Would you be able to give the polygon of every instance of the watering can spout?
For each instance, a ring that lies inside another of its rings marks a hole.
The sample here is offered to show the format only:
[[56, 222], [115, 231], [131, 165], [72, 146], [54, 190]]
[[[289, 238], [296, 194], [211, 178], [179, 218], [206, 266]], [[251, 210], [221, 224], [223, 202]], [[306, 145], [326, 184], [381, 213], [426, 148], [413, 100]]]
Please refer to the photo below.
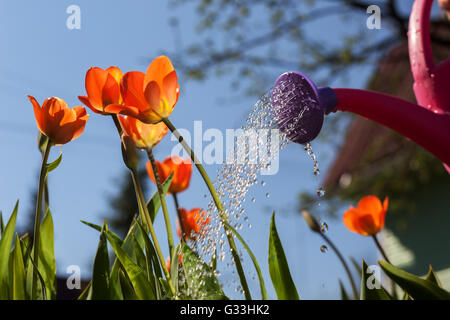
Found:
[[274, 118], [280, 130], [286, 133], [288, 138], [294, 142], [305, 144], [311, 141], [320, 133], [323, 123], [325, 114], [338, 111], [345, 111], [354, 113], [375, 121], [396, 131], [425, 148], [445, 163], [450, 165], [450, 114], [437, 112], [393, 96], [367, 90], [351, 89], [333, 89], [328, 87], [317, 88], [312, 81], [300, 72], [293, 71], [285, 73], [279, 77], [273, 89], [272, 96], [272, 105], [274, 112]]

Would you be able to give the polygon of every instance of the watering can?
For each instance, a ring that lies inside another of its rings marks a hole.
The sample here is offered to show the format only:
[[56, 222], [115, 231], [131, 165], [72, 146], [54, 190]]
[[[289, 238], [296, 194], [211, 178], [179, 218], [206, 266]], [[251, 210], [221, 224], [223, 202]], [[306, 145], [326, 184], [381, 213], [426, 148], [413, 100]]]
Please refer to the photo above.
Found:
[[[322, 127], [325, 114], [338, 111], [348, 111], [373, 120], [396, 131], [424, 148], [441, 160], [449, 172], [450, 158], [450, 58], [439, 65], [435, 65], [431, 49], [430, 30], [430, 17], [433, 0], [416, 0], [413, 6], [409, 22], [408, 41], [411, 68], [414, 80], [413, 89], [417, 100], [417, 104], [406, 101], [397, 97], [373, 91], [344, 88], [331, 88], [327, 87], [317, 88], [313, 82], [300, 72], [294, 71], [284, 73], [276, 81], [273, 92], [274, 98], [272, 103], [277, 113], [275, 118], [281, 131], [286, 131], [288, 136], [292, 141], [303, 144], [311, 141], [318, 135]], [[294, 126], [299, 130], [287, 130]]]

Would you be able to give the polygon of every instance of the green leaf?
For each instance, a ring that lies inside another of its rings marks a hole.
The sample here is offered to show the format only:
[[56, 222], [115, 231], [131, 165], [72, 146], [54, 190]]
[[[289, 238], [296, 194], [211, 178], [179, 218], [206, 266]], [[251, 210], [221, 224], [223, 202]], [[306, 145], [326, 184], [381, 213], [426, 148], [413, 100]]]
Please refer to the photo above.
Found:
[[62, 152], [59, 157], [54, 161], [46, 165], [46, 175], [50, 174], [49, 173], [57, 168], [61, 162], [62, 158]]
[[106, 239], [105, 230], [103, 229], [100, 234], [100, 238], [97, 250], [94, 261], [92, 280], [92, 300], [106, 300], [110, 299], [110, 275], [109, 259], [107, 243]]
[[180, 244], [173, 250], [171, 259], [170, 264], [171, 262], [170, 270], [170, 274], [171, 280], [176, 292], [178, 292], [178, 288], [179, 268], [179, 260], [178, 256], [180, 252], [181, 247], [181, 244]]
[[343, 284], [341, 280], [339, 278], [339, 284], [341, 296], [341, 300], [350, 300], [348, 295]]
[[287, 260], [277, 230], [275, 222], [275, 212], [274, 212], [271, 220], [269, 242], [269, 271], [277, 296], [279, 300], [299, 300], [299, 296], [294, 283], [292, 279]]
[[8, 287], [9, 280], [8, 267], [9, 261], [9, 257], [13, 239], [18, 209], [18, 202], [17, 200], [13, 211], [5, 228], [0, 240], [0, 299], [9, 299], [9, 285]]
[[78, 300], [91, 300], [92, 292], [92, 281], [90, 281], [77, 299]]
[[153, 295], [157, 296], [156, 295], [156, 290], [154, 286], [154, 279], [151, 277], [154, 275], [149, 275], [147, 271], [148, 271], [147, 260], [137, 239], [135, 235], [133, 233], [134, 246], [136, 261], [137, 265], [143, 270], [147, 280], [151, 288]]
[[[123, 297], [121, 289], [120, 280], [118, 272], [120, 267], [120, 261], [116, 258], [111, 269], [110, 276], [110, 300], [123, 300]], [[124, 242], [128, 243], [132, 241], [131, 236], [132, 231], [134, 227], [134, 222], [131, 226], [129, 231], [124, 241], [123, 242], [121, 238], [111, 231], [110, 230], [110, 234], [121, 247], [124, 247]], [[102, 228], [101, 226], [81, 220], [82, 223], [96, 230], [101, 232]], [[129, 254], [128, 250], [124, 251]]]
[[240, 234], [228, 223], [224, 221], [224, 223], [235, 235], [244, 247], [249, 255], [253, 263], [257, 273], [259, 281], [261, 294], [261, 299], [264, 300], [268, 300], [265, 284], [261, 270], [257, 260], [250, 248], [246, 243]]
[[46, 290], [40, 290], [45, 287], [45, 282], [42, 275], [32, 257], [32, 255], [30, 255], [28, 261], [29, 262], [27, 268], [26, 277], [26, 289], [31, 300], [32, 290], [32, 276], [33, 272], [36, 272], [39, 281], [40, 287], [38, 285], [38, 292], [33, 296], [35, 300], [36, 299], [38, 298], [43, 300], [47, 300], [47, 297]]
[[121, 288], [121, 292], [123, 293], [124, 300], [137, 300], [139, 299], [129, 279], [124, 272], [123, 269], [119, 269], [118, 275]]
[[[94, 224], [89, 222], [83, 221], [85, 220], [80, 220], [82, 223], [100, 232], [102, 231], [102, 227], [99, 225]], [[111, 232], [111, 234], [120, 245], [122, 245], [122, 241], [120, 237], [115, 234], [116, 233]]]
[[186, 243], [181, 243], [182, 257], [182, 261], [187, 283], [190, 293], [190, 299], [209, 300], [219, 300], [228, 299], [225, 295], [221, 287], [219, 282], [215, 276], [213, 270], [193, 251], [189, 247]]
[[378, 261], [381, 267], [387, 275], [405, 291], [411, 297], [416, 300], [446, 300], [450, 299], [450, 293], [441, 288], [436, 284], [433, 281], [420, 278], [405, 271], [395, 267], [388, 263], [384, 261]]
[[434, 283], [441, 288], [442, 288], [442, 285], [436, 273], [433, 269], [431, 265], [430, 264], [428, 273], [426, 277], [426, 280], [428, 280]]
[[368, 267], [365, 261], [363, 259], [362, 264], [361, 281], [361, 285], [360, 300], [391, 300], [391, 298], [385, 289], [384, 289], [376, 278], [372, 273], [369, 278], [374, 279], [370, 281], [371, 288], [368, 287], [368, 283], [369, 277], [367, 276], [368, 272]]
[[5, 228], [2, 212], [0, 210], [0, 236], [4, 234], [3, 233]]
[[13, 281], [12, 285], [13, 293], [13, 300], [26, 300], [26, 277], [24, 261], [19, 238], [16, 233], [15, 246], [14, 244], [13, 255]]
[[138, 225], [144, 239], [144, 245], [146, 253], [146, 264], [147, 274], [149, 278], [149, 281], [153, 281], [156, 293], [156, 297], [161, 300], [162, 296], [162, 291], [161, 284], [158, 278], [162, 278], [162, 273], [160, 263], [153, 245], [145, 231], [144, 227], [139, 221], [135, 220], [136, 225]]
[[28, 233], [27, 233], [20, 238], [19, 238], [23, 255], [24, 265], [27, 266], [28, 264], [28, 260], [31, 254], [32, 250], [32, 246], [30, 238]]
[[126, 272], [134, 288], [136, 294], [139, 299], [148, 300], [156, 299], [155, 298], [150, 285], [146, 277], [144, 272], [121, 247], [109, 230], [106, 232], [106, 236], [114, 251], [116, 255]]
[[[151, 198], [147, 203], [147, 207], [152, 223], [155, 219], [156, 215], [160, 208], [161, 203], [160, 202], [159, 192], [155, 192]], [[173, 171], [170, 176], [166, 179], [162, 185], [163, 193], [166, 194], [171, 184], [173, 177]]]
[[40, 232], [40, 240], [39, 257], [38, 266], [44, 280], [46, 288], [46, 296], [50, 299], [56, 298], [56, 289], [55, 285], [56, 281], [56, 266], [54, 246], [54, 230], [52, 216], [50, 210], [48, 209], [41, 223]]
[[[135, 259], [135, 255], [133, 235], [139, 240], [142, 236], [139, 231], [134, 219], [126, 236], [123, 241], [113, 233], [109, 230], [110, 235], [114, 237], [120, 245], [124, 252], [128, 255], [133, 259]], [[112, 299], [120, 300], [124, 299], [122, 292], [122, 287], [120, 281], [119, 269], [122, 267], [120, 260], [116, 258], [111, 269], [111, 291]]]

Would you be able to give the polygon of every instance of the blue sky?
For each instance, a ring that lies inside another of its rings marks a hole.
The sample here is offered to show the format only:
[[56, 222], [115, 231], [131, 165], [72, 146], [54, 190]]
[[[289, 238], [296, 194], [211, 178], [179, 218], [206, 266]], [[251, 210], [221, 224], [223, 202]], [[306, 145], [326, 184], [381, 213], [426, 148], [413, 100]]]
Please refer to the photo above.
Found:
[[[40, 155], [36, 147], [37, 130], [31, 105], [25, 95], [31, 94], [41, 102], [48, 96], [60, 96], [71, 106], [80, 105], [77, 96], [84, 93], [84, 78], [86, 70], [92, 66], [107, 67], [115, 64], [124, 71], [135, 70], [145, 71], [147, 65], [142, 63], [142, 56], [155, 57], [162, 52], [176, 50], [176, 44], [167, 19], [175, 14], [180, 19], [183, 41], [187, 43], [196, 39], [194, 27], [195, 13], [189, 5], [175, 12], [167, 6], [166, 1], [43, 1], [0, 1], [0, 35], [3, 45], [0, 55], [0, 96], [2, 115], [0, 119], [0, 145], [3, 151], [0, 161], [0, 208], [8, 217], [16, 199], [20, 198], [19, 224], [24, 222], [26, 214], [32, 207], [31, 191], [37, 183]], [[80, 265], [84, 277], [89, 278], [99, 234], [78, 221], [85, 220], [100, 224], [108, 209], [108, 197], [115, 189], [113, 185], [124, 171], [118, 138], [111, 120], [88, 111], [91, 115], [83, 135], [77, 140], [62, 147], [63, 162], [50, 176], [51, 207], [55, 224], [56, 251], [58, 272], [63, 276], [68, 265]], [[256, 204], [246, 200], [246, 209], [252, 225], [251, 229], [244, 228], [242, 234], [253, 249], [263, 269], [271, 297], [275, 297], [269, 278], [267, 265], [268, 233], [271, 210], [278, 210], [277, 223], [295, 282], [302, 298], [339, 298], [338, 278], [346, 280], [344, 272], [334, 253], [320, 253], [321, 239], [309, 231], [301, 217], [296, 213], [298, 192], [315, 191], [320, 184], [320, 178], [314, 177], [312, 163], [301, 145], [289, 145], [280, 155], [280, 170], [277, 175], [265, 178], [266, 186], [254, 186], [247, 197], [256, 197]], [[192, 130], [194, 120], [203, 120], [203, 130], [210, 128], [226, 129], [239, 127], [256, 99], [240, 96], [227, 105], [217, 102], [231, 96], [227, 78], [211, 78], [204, 82], [183, 82], [183, 75], [179, 74], [182, 89], [179, 101], [171, 117], [172, 122], [178, 127]], [[342, 250], [345, 256], [364, 257], [371, 262], [375, 262], [376, 254], [371, 240], [352, 234], [345, 230], [340, 220], [326, 219], [329, 226], [328, 234]], [[189, 208], [207, 205], [203, 196], [207, 191], [198, 173], [194, 172], [190, 189], [179, 196], [182, 206]], [[81, 30], [66, 29], [66, 9], [71, 3], [81, 7]], [[333, 153], [318, 142], [312, 143], [323, 174], [333, 158]], [[363, 88], [371, 67], [358, 69], [350, 78], [350, 82], [333, 84]], [[310, 32], [327, 32], [331, 38], [335, 38], [353, 23], [344, 24], [334, 21]], [[154, 152], [161, 161], [175, 144], [167, 136]], [[165, 249], [163, 218], [155, 224]], [[215, 178], [217, 166], [207, 166], [208, 173]], [[54, 148], [50, 159], [58, 157], [61, 148]], [[352, 27], [365, 26], [364, 16]], [[251, 286], [257, 297], [258, 284], [251, 280]], [[285, 70], [274, 70], [274, 78]], [[225, 287], [230, 295], [238, 298], [234, 292]], [[221, 280], [227, 282], [230, 276], [225, 274]], [[156, 189], [151, 185], [149, 195]], [[246, 266], [250, 267], [250, 261], [246, 258]], [[267, 191], [271, 197], [264, 197]]]

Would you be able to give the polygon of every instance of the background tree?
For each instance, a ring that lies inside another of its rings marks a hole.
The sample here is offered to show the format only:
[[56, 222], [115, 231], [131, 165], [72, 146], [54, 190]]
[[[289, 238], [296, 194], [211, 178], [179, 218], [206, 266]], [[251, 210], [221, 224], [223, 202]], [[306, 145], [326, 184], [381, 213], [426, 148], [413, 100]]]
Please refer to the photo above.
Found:
[[[234, 76], [232, 87], [245, 86], [246, 93], [259, 94], [271, 85], [274, 78], [273, 68], [298, 69], [308, 74], [318, 83], [330, 84], [330, 79], [338, 80], [344, 78], [353, 68], [363, 65], [373, 65], [391, 48], [406, 39], [409, 14], [413, 0], [383, 0], [375, 1], [353, 0], [312, 0], [306, 1], [286, 0], [171, 0], [171, 5], [176, 9], [189, 4], [195, 7], [198, 13], [197, 28], [198, 34], [197, 41], [176, 49], [170, 56], [175, 58], [177, 69], [192, 79], [203, 80], [208, 76], [230, 74]], [[383, 32], [374, 33], [365, 27], [368, 5], [378, 5], [381, 10]], [[450, 29], [450, 24], [436, 15], [432, 22], [432, 30], [431, 35], [433, 42], [449, 45], [449, 39], [441, 36], [435, 32], [437, 27]], [[326, 32], [321, 32], [320, 38], [313, 28], [332, 28], [337, 24], [348, 25], [342, 39], [331, 39]], [[176, 37], [182, 39], [177, 17], [172, 17], [171, 21]], [[361, 27], [354, 27], [356, 21]]]

